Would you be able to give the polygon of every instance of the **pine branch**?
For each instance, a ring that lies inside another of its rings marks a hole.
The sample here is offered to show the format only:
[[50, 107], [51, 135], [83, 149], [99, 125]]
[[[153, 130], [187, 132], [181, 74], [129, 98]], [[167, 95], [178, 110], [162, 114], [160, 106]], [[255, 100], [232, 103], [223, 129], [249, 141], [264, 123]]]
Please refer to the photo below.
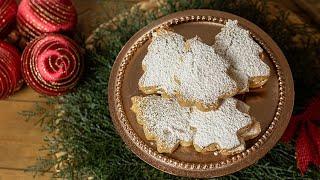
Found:
[[[49, 131], [51, 136], [46, 139], [47, 144], [43, 150], [48, 153], [45, 157], [39, 159], [39, 163], [29, 169], [38, 172], [53, 170], [56, 165], [60, 164], [59, 171], [54, 172], [53, 177], [73, 179], [81, 179], [91, 177], [99, 179], [122, 179], [126, 178], [139, 179], [183, 179], [158, 171], [142, 161], [129, 151], [115, 131], [108, 111], [107, 96], [107, 83], [112, 65], [121, 48], [132, 35], [151, 21], [157, 18], [157, 14], [151, 13], [147, 14], [138, 11], [117, 24], [117, 29], [107, 29], [98, 33], [98, 46], [95, 52], [86, 52], [87, 69], [81, 82], [77, 88], [77, 91], [64, 96], [59, 99], [48, 99], [51, 105], [60, 105], [54, 110], [46, 110], [38, 106], [34, 112], [25, 112], [21, 113], [28, 118], [36, 116], [43, 118], [38, 119], [44, 130]], [[319, 90], [316, 84], [320, 81], [319, 42], [313, 41], [312, 34], [304, 31], [305, 27], [298, 26], [287, 23], [287, 13], [282, 13], [268, 21], [269, 13], [266, 6], [266, 1], [226, 0], [179, 0], [167, 0], [168, 4], [160, 9], [163, 15], [182, 10], [197, 8], [205, 8], [216, 9], [233, 13], [248, 19], [264, 29], [278, 44], [284, 52], [291, 66], [296, 84], [297, 104], [295, 110], [300, 111], [306, 99]], [[279, 144], [255, 165], [236, 173], [219, 179], [261, 179], [281, 179], [289, 177], [295, 179], [320, 179], [320, 173], [312, 167], [303, 178], [295, 167], [294, 146]], [[292, 39], [298, 34], [304, 40], [303, 47], [297, 46]], [[63, 156], [57, 158], [57, 154], [63, 152]]]

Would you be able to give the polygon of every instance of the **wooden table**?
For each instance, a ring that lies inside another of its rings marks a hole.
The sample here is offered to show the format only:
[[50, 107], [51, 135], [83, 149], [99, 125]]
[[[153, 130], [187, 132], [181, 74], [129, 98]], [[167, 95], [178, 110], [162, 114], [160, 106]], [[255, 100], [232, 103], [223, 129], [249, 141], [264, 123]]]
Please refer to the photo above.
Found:
[[[37, 151], [44, 145], [43, 139], [46, 135], [39, 126], [35, 126], [35, 121], [26, 122], [24, 117], [18, 114], [19, 112], [27, 110], [33, 110], [36, 102], [44, 105], [45, 99], [40, 97], [40, 95], [25, 85], [22, 89], [13, 96], [5, 100], [0, 101], [0, 180], [23, 179], [33, 179], [33, 174], [24, 172], [29, 166], [34, 165], [36, 158], [40, 156], [41, 152]], [[120, 8], [116, 8], [116, 6], [130, 6], [135, 2], [131, 0], [102, 2], [104, 1], [94, 1], [74, 0], [79, 16], [78, 30], [82, 33], [87, 36], [97, 25], [118, 13]], [[48, 179], [49, 175], [42, 177], [37, 177], [37, 179]]]
[[[37, 157], [42, 153], [38, 151], [44, 143], [43, 140], [45, 133], [41, 131], [40, 127], [34, 125], [34, 121], [26, 122], [24, 117], [18, 114], [20, 112], [26, 110], [32, 110], [36, 102], [43, 104], [45, 100], [38, 94], [29, 88], [25, 86], [22, 90], [6, 100], [0, 101], [0, 180], [15, 179], [33, 179], [32, 173], [28, 173], [24, 172], [28, 166], [33, 165]], [[99, 1], [94, 1], [74, 0], [79, 14], [79, 25], [78, 29], [83, 33], [87, 35], [100, 23], [113, 16], [118, 13], [117, 8], [119, 6], [131, 6], [134, 2], [134, 0], [115, 1], [109, 1], [107, 4]], [[280, 1], [285, 6], [305, 18], [305, 16], [297, 6], [290, 0]], [[37, 177], [37, 179], [48, 179], [49, 175], [48, 174], [42, 177]]]

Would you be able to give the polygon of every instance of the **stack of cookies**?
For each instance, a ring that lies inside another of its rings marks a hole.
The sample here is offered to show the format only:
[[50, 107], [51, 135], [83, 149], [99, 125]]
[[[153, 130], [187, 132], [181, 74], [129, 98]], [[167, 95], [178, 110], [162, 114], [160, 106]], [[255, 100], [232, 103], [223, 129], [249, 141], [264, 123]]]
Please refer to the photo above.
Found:
[[253, 88], [262, 87], [267, 81], [270, 74], [270, 67], [261, 60], [263, 50], [251, 37], [249, 31], [241, 28], [236, 21], [228, 20], [225, 25], [215, 37], [215, 42], [213, 47], [203, 43], [198, 36], [187, 40], [182, 36], [168, 29], [161, 29], [154, 33], [152, 41], [148, 48], [148, 52], [142, 62], [143, 74], [139, 81], [139, 88], [147, 96], [138, 96], [132, 97], [132, 109], [136, 114], [138, 123], [142, 125], [147, 139], [156, 141], [158, 153], [171, 153], [179, 146], [193, 146], [199, 152], [215, 151], [225, 155], [241, 152], [245, 149], [245, 141], [257, 137], [261, 130], [259, 122], [249, 114], [250, 106], [232, 96], [248, 92]]

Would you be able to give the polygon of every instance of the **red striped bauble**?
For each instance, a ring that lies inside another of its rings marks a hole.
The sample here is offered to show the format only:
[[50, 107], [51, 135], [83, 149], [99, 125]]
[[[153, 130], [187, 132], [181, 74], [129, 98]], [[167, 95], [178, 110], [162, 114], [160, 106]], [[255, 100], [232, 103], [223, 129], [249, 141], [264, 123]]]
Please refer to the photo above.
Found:
[[20, 54], [16, 48], [7, 43], [3, 41], [0, 41], [0, 99], [2, 99], [6, 98], [11, 95], [20, 88], [22, 83], [21, 70], [21, 58]]
[[20, 33], [29, 40], [41, 35], [45, 33], [58, 33], [71, 32], [75, 29], [77, 22], [77, 15], [76, 10], [71, 0], [22, 0], [19, 6], [17, 16], [17, 26]]
[[16, 17], [18, 6], [15, 0], [0, 0], [0, 37], [2, 38], [6, 36], [14, 26], [14, 24]]
[[27, 84], [32, 88], [38, 92], [44, 94], [51, 96], [55, 96], [62, 95], [72, 90], [76, 85], [82, 73], [84, 67], [83, 60], [80, 49], [74, 41], [67, 37], [62, 35], [56, 34], [49, 34], [38, 37], [29, 43], [25, 49], [22, 55], [22, 65], [23, 77]]

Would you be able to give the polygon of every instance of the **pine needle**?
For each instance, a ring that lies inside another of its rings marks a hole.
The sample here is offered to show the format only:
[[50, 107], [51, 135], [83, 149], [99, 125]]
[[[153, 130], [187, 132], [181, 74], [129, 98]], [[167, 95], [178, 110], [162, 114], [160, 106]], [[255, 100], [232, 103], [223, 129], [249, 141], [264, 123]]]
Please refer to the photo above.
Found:
[[[35, 166], [30, 167], [30, 171], [41, 172], [54, 170], [54, 166], [62, 162], [60, 170], [53, 173], [53, 178], [84, 179], [92, 176], [98, 179], [182, 179], [182, 178], [169, 175], [155, 169], [141, 160], [129, 151], [115, 131], [108, 111], [107, 96], [107, 83], [112, 65], [122, 47], [133, 34], [156, 18], [157, 16], [151, 13], [146, 16], [140, 11], [117, 24], [118, 28], [114, 30], [105, 30], [97, 34], [99, 39], [97, 48], [95, 52], [87, 52], [85, 56], [87, 69], [83, 78], [76, 91], [57, 99], [48, 99], [48, 104], [60, 106], [56, 109], [45, 110], [39, 106], [32, 112], [21, 112], [28, 119], [35, 116], [43, 118], [38, 119], [44, 130], [50, 133], [51, 137], [46, 139], [46, 145], [43, 150], [48, 153], [45, 157], [40, 158]], [[295, 81], [297, 98], [295, 110], [299, 112], [305, 101], [320, 89], [316, 86], [320, 79], [319, 47], [320, 43], [312, 40], [312, 33], [306, 33], [303, 27], [287, 23], [287, 13], [281, 13], [271, 21], [267, 21], [268, 13], [265, 1], [229, 0], [199, 0], [167, 0], [168, 5], [160, 9], [164, 15], [181, 10], [198, 8], [215, 9], [234, 13], [250, 20], [265, 30], [278, 44], [285, 54], [292, 69]], [[218, 179], [320, 179], [320, 172], [313, 167], [302, 177], [295, 165], [294, 148], [291, 144], [285, 146], [280, 143], [255, 165], [233, 174]], [[297, 46], [291, 38], [298, 34], [307, 40], [302, 47]], [[67, 154], [62, 161], [54, 155], [60, 152], [66, 152]], [[60, 114], [63, 109], [63, 115]]]

